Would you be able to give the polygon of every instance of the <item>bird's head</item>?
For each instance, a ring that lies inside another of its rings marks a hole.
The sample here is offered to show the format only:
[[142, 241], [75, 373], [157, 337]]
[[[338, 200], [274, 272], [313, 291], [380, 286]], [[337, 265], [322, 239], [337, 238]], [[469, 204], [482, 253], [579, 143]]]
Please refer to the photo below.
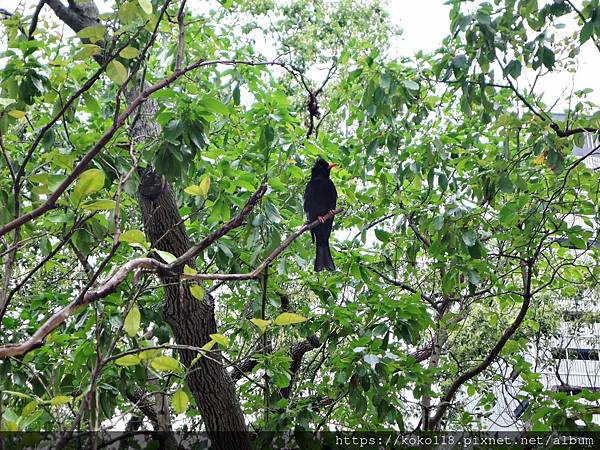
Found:
[[338, 165], [334, 163], [329, 163], [320, 157], [315, 163], [312, 169], [312, 178], [319, 177], [329, 177], [330, 175], [331, 169]]

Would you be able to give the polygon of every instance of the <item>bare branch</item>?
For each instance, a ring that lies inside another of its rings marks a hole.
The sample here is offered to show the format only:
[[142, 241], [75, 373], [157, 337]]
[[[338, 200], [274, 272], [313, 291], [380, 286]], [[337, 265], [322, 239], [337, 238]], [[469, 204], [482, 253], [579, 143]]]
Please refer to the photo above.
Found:
[[414, 294], [418, 294], [432, 306], [437, 310], [437, 306], [431, 297], [421, 292], [407, 284], [391, 278], [382, 273], [378, 270], [374, 268], [369, 266], [364, 266], [368, 269], [376, 273], [387, 282], [393, 285], [401, 288], [405, 290]]
[[290, 356], [292, 360], [290, 368], [290, 374], [291, 378], [288, 386], [280, 390], [281, 396], [284, 398], [289, 398], [295, 377], [301, 366], [302, 360], [304, 356], [307, 352], [317, 348], [321, 345], [319, 339], [314, 333], [304, 340], [293, 345], [290, 352]]
[[46, 2], [46, 0], [39, 0], [39, 1], [33, 13], [28, 32], [28, 38], [29, 40], [33, 40], [33, 35], [37, 27], [37, 26], [39, 15], [42, 9]]
[[466, 382], [479, 374], [489, 367], [522, 323], [529, 309], [532, 297], [531, 281], [532, 279], [532, 261], [522, 264], [522, 274], [524, 283], [523, 290], [523, 302], [518, 314], [512, 323], [504, 332], [496, 344], [480, 364], [463, 373], [457, 378], [454, 381], [441, 399], [436, 412], [429, 423], [429, 429], [435, 429], [439, 423], [459, 388]]
[[183, 58], [185, 47], [185, 25], [184, 20], [186, 0], [182, 0], [179, 9], [177, 17], [179, 31], [178, 40], [178, 49], [176, 57], [176, 62], [175, 66], [176, 70], [180, 70]]

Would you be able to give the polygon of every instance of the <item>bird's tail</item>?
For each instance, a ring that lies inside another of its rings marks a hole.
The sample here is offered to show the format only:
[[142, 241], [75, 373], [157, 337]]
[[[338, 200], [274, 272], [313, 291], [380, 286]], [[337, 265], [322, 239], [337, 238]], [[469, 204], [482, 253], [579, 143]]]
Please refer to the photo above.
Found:
[[336, 270], [332, 257], [328, 243], [323, 244], [316, 246], [316, 255], [314, 269], [317, 272], [321, 271], [325, 269], [332, 271]]

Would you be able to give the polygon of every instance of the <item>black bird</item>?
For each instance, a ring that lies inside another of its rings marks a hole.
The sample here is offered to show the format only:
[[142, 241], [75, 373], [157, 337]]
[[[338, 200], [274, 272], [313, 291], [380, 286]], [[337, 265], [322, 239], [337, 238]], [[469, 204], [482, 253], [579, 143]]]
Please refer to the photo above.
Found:
[[331, 271], [335, 271], [335, 265], [332, 258], [329, 246], [329, 238], [332, 230], [333, 218], [323, 221], [321, 217], [336, 208], [337, 192], [335, 187], [330, 177], [331, 169], [337, 165], [335, 163], [329, 164], [324, 160], [319, 157], [312, 169], [310, 181], [307, 184], [304, 195], [304, 210], [310, 223], [320, 218], [322, 223], [311, 230], [312, 239], [316, 244], [316, 255], [315, 259], [314, 270], [318, 272], [326, 268]]

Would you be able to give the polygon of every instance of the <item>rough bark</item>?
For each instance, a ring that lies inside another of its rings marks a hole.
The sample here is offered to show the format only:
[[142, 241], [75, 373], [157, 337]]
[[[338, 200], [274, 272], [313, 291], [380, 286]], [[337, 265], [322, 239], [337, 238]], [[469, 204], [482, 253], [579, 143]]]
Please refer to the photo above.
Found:
[[290, 354], [292, 360], [290, 368], [290, 373], [291, 377], [290, 384], [286, 387], [281, 389], [280, 393], [283, 398], [289, 398], [292, 391], [293, 384], [297, 374], [300, 369], [304, 355], [308, 352], [319, 347], [320, 343], [319, 339], [314, 333], [304, 340], [293, 345], [291, 349]]
[[[210, 437], [217, 449], [249, 449], [250, 445], [245, 422], [232, 380], [224, 369], [219, 355], [216, 351], [211, 358], [200, 358], [188, 375], [187, 382], [200, 410]], [[155, 248], [169, 252], [178, 257], [187, 251], [191, 245], [179, 213], [173, 191], [160, 175], [152, 171], [146, 171], [142, 177], [139, 190], [140, 204], [145, 231], [149, 240]], [[187, 286], [180, 284], [178, 278], [163, 276], [162, 281], [166, 284], [163, 310], [164, 318], [172, 329], [175, 340], [178, 344], [201, 347], [212, 339], [208, 336], [217, 330], [212, 299], [208, 294], [202, 302], [191, 295]], [[180, 359], [187, 368], [198, 354], [188, 350], [180, 350]]]

